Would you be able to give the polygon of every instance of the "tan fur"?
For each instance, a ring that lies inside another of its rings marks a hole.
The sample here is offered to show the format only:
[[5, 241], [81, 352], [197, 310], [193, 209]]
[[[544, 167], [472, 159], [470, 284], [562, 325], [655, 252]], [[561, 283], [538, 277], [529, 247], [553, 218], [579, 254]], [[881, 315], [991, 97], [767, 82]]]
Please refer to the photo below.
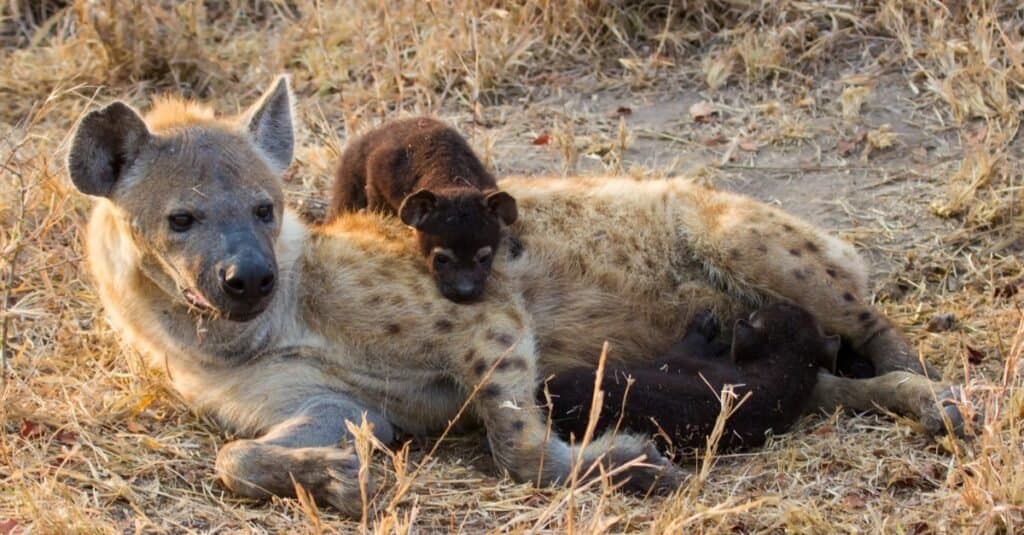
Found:
[[[343, 432], [323, 427], [341, 417], [333, 407], [367, 412], [384, 441], [391, 437], [391, 426], [416, 434], [437, 433], [451, 420], [469, 392], [480, 386], [469, 417], [484, 424], [497, 463], [519, 480], [565, 481], [577, 452], [555, 438], [545, 443], [544, 411], [534, 405], [535, 388], [546, 373], [597, 361], [603, 341], [611, 342], [611, 358], [626, 360], [659, 353], [672, 342], [697, 311], [711, 307], [722, 318], [737, 317], [764, 300], [789, 299], [811, 310], [830, 331], [873, 353], [875, 360], [906, 366], [905, 343], [867, 303], [865, 267], [850, 246], [781, 211], [738, 195], [708, 190], [681, 179], [643, 182], [609, 177], [589, 179], [507, 179], [500, 186], [519, 200], [520, 219], [510, 230], [525, 246], [520, 256], [499, 255], [482, 303], [467, 306], [451, 303], [438, 293], [408, 233], [396, 220], [373, 214], [346, 214], [326, 228], [308, 230], [292, 215], [284, 213], [274, 247], [282, 280], [268, 309], [251, 322], [235, 323], [192, 312], [142, 269], [146, 249], [158, 245], [137, 243], [130, 224], [140, 207], [101, 199], [93, 212], [88, 231], [88, 261], [104, 305], [129, 344], [146, 353], [152, 365], [166, 370], [174, 387], [196, 409], [214, 415], [225, 427], [256, 439], [231, 443], [219, 455], [217, 468], [228, 487], [251, 496], [289, 493], [289, 473], [324, 500], [353, 513], [353, 456], [332, 448]], [[635, 436], [604, 437], [584, 452], [583, 461], [619, 465], [643, 454], [655, 466], [625, 471], [637, 488], [651, 485], [660, 474], [662, 488], [678, 484], [681, 474]], [[816, 396], [820, 406], [830, 407], [871, 391], [874, 401], [921, 417], [936, 411], [925, 402], [938, 386], [919, 376], [906, 374], [908, 387], [889, 393], [849, 380], [825, 381], [833, 389]], [[182, 128], [231, 132], [231, 121], [213, 121], [198, 107], [164, 103], [149, 129], [171, 133]], [[179, 167], [145, 169], [155, 197], [186, 196], [186, 188], [159, 177]], [[217, 150], [231, 151], [246, 138], [224, 134]], [[256, 172], [255, 185], [234, 185], [280, 191]]]
[[[177, 128], [205, 125], [213, 125], [221, 123], [216, 117], [213, 109], [205, 104], [181, 98], [175, 95], [167, 95], [155, 98], [150, 110], [145, 114], [144, 119], [151, 131], [155, 133], [166, 133]], [[229, 125], [225, 121], [223, 125]]]

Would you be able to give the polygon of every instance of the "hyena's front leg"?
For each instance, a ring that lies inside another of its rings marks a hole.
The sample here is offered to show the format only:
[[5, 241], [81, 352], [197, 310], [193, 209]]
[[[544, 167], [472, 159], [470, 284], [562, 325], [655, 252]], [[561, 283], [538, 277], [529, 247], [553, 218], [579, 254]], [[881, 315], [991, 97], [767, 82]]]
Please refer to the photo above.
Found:
[[[546, 428], [547, 411], [535, 403], [535, 391], [538, 385], [536, 356], [532, 336], [514, 336], [511, 331], [490, 330], [462, 360], [461, 379], [469, 388], [479, 387], [476, 393], [475, 406], [484, 423], [494, 460], [518, 481], [534, 481], [544, 485], [569, 482], [575, 462], [580, 461], [577, 473], [581, 478], [596, 463], [600, 462], [607, 473], [639, 458], [643, 459], [611, 477], [614, 482], [624, 482], [627, 489], [639, 492], [673, 490], [683, 481], [684, 473], [658, 452], [649, 441], [626, 433], [599, 437], [581, 450], [564, 442]], [[595, 467], [587, 477], [596, 477], [601, 472]]]
[[285, 418], [257, 439], [234, 441], [223, 446], [217, 456], [216, 467], [219, 476], [227, 487], [238, 494], [254, 498], [295, 495], [295, 482], [301, 485], [321, 504], [329, 504], [345, 514], [357, 516], [362, 512], [361, 492], [358, 479], [359, 460], [352, 448], [340, 449], [339, 444], [347, 434], [346, 420], [359, 424], [364, 413], [368, 422], [372, 423], [375, 436], [385, 444], [393, 439], [393, 428], [380, 414], [365, 408], [341, 393], [323, 392], [310, 397], [290, 411]]

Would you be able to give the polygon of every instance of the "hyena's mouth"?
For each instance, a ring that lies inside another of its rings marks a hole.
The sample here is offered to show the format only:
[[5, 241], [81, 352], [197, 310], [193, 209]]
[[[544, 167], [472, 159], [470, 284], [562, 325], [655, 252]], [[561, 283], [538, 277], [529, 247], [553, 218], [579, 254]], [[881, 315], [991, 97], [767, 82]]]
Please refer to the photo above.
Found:
[[206, 299], [200, 291], [192, 288], [187, 288], [182, 291], [185, 301], [191, 306], [202, 311], [216, 311], [216, 307]]

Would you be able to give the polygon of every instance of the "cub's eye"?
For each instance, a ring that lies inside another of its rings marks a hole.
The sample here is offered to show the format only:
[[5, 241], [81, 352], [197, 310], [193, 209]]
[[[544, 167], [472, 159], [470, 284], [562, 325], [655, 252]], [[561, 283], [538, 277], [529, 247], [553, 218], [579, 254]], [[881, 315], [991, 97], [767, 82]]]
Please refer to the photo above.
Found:
[[257, 218], [263, 222], [268, 223], [273, 222], [274, 218], [274, 209], [272, 204], [264, 204], [257, 206], [254, 210], [254, 214]]
[[189, 230], [195, 222], [194, 216], [189, 213], [182, 212], [169, 215], [168, 218], [169, 225], [172, 231], [177, 232], [185, 232]]
[[490, 263], [493, 259], [493, 255], [491, 250], [488, 246], [488, 248], [482, 249], [476, 254], [476, 259], [479, 264], [485, 265]]
[[451, 259], [449, 256], [442, 254], [436, 254], [433, 259], [434, 266], [437, 267], [445, 266], [451, 263]]

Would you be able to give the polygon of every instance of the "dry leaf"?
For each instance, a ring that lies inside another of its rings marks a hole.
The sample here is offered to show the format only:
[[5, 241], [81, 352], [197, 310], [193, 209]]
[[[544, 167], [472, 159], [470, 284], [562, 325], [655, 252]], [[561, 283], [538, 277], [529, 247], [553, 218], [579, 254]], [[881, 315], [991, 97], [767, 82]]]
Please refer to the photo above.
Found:
[[536, 137], [531, 143], [533, 145], [546, 145], [550, 143], [550, 138], [549, 134], [545, 133]]
[[699, 123], [708, 123], [713, 121], [717, 112], [711, 103], [706, 101], [700, 101], [690, 106], [689, 113], [693, 121]]
[[39, 424], [23, 418], [19, 431], [19, 435], [23, 438], [34, 438], [43, 435], [45, 431], [44, 427]]
[[858, 494], [849, 494], [844, 497], [842, 501], [844, 506], [849, 509], [861, 509], [865, 507], [866, 503], [863, 497]]
[[756, 140], [752, 138], [742, 138], [738, 144], [739, 148], [747, 152], [756, 152], [760, 148], [760, 144]]
[[632, 109], [628, 107], [624, 106], [620, 106], [608, 115], [613, 118], [617, 118], [629, 116], [632, 114]]
[[129, 432], [137, 434], [143, 434], [147, 432], [146, 428], [133, 419], [126, 421], [126, 426]]
[[836, 149], [840, 156], [848, 156], [852, 154], [856, 151], [858, 144], [856, 140], [841, 139], [837, 142]]
[[926, 331], [935, 333], [952, 330], [956, 324], [956, 319], [954, 314], [950, 313], [942, 313], [934, 316], [929, 320], [926, 326]]
[[702, 144], [709, 147], [718, 146], [726, 143], [728, 140], [724, 135], [719, 133], [712, 136], [706, 138], [702, 140]]
[[968, 362], [976, 365], [981, 363], [985, 358], [985, 353], [971, 346], [966, 346]]
[[57, 433], [54, 438], [59, 443], [66, 445], [75, 445], [78, 441], [78, 437], [76, 433], [70, 431], [62, 430]]
[[835, 431], [832, 425], [824, 425], [813, 431], [814, 435], [822, 436], [826, 436], [831, 434]]

